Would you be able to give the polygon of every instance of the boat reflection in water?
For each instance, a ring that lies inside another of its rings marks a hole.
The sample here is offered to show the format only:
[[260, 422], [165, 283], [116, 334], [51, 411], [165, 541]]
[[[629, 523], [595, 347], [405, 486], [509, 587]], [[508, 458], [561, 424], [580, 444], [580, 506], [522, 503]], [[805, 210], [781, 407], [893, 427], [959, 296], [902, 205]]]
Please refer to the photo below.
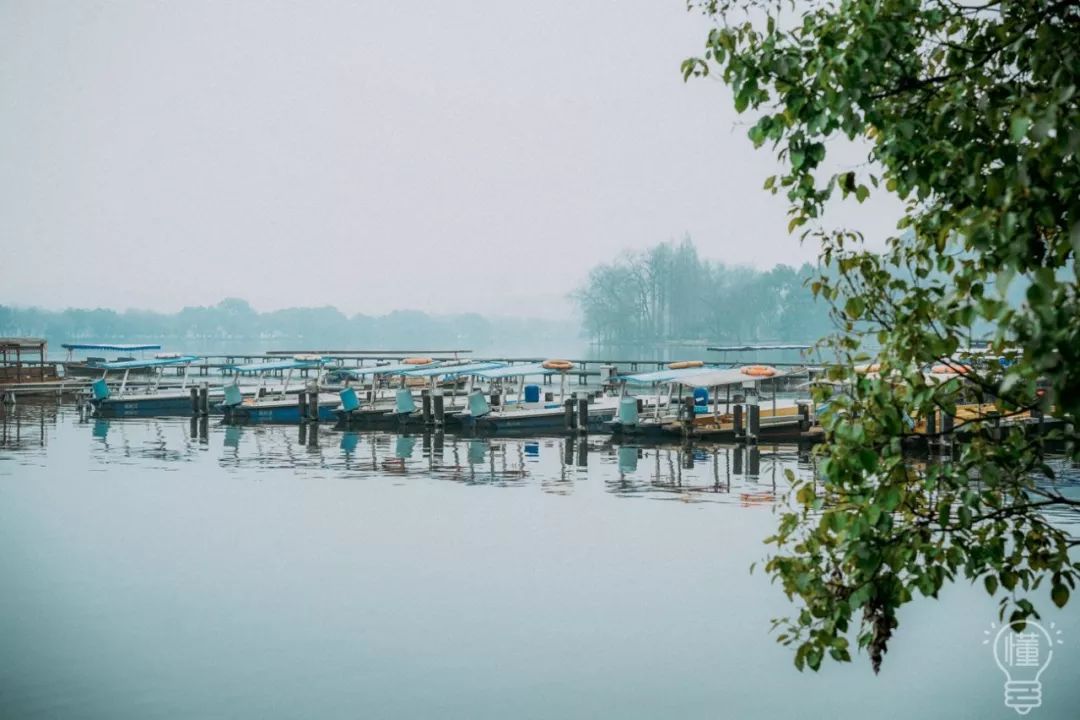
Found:
[[97, 458], [103, 462], [140, 458], [165, 462], [213, 461], [226, 470], [247, 471], [291, 470], [300, 476], [314, 472], [327, 477], [425, 479], [507, 487], [537, 486], [546, 492], [560, 493], [600, 491], [626, 497], [648, 496], [689, 501], [713, 500], [748, 505], [771, 504], [783, 495], [785, 468], [800, 473], [812, 472], [808, 449], [793, 445], [657, 444], [646, 441], [620, 441], [609, 436], [527, 437], [502, 438], [474, 437], [438, 432], [407, 434], [378, 431], [342, 431], [323, 425], [225, 425], [212, 418], [87, 419]]

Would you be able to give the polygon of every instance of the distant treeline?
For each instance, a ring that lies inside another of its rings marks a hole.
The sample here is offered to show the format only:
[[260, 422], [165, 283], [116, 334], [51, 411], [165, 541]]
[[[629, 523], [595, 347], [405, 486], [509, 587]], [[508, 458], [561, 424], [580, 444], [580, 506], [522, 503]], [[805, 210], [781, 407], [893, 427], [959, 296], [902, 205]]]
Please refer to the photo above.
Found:
[[[506, 332], [521, 332], [523, 321], [468, 314], [433, 316], [420, 311], [402, 310], [379, 316], [359, 314], [348, 316], [333, 307], [291, 308], [268, 312], [256, 312], [245, 300], [228, 298], [213, 306], [187, 307], [176, 313], [161, 313], [141, 310], [69, 309], [58, 311], [0, 306], [0, 335], [43, 336], [53, 344], [68, 341], [164, 341], [172, 346], [212, 344], [222, 342], [247, 341], [252, 349], [279, 347], [291, 344], [306, 348], [337, 349], [379, 348], [388, 349], [473, 349], [491, 347]], [[569, 334], [560, 324], [541, 321], [528, 321], [533, 336]]]
[[573, 294], [582, 312], [584, 332], [597, 343], [613, 343], [681, 341], [734, 342], [784, 341], [792, 342], [815, 341], [832, 330], [825, 303], [815, 301], [805, 281], [818, 271], [808, 263], [797, 269], [783, 264], [765, 271], [702, 260], [689, 237], [680, 243], [667, 242], [640, 253], [628, 254], [592, 269], [585, 284]]

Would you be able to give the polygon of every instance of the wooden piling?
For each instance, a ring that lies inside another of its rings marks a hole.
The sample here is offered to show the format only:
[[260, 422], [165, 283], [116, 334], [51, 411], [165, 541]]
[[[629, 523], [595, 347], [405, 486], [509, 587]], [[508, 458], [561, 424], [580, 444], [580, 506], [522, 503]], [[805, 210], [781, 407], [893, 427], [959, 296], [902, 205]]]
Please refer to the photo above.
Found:
[[424, 425], [431, 425], [433, 421], [432, 404], [432, 398], [429, 390], [425, 389], [421, 391], [421, 401], [422, 417]]
[[317, 391], [308, 392], [308, 419], [312, 422], [319, 422], [319, 395]]
[[209, 415], [209, 389], [207, 383], [203, 383], [199, 389], [199, 414], [204, 416]]
[[195, 416], [199, 415], [200, 404], [199, 401], [199, 389], [193, 386], [190, 390], [191, 407], [192, 415]]
[[748, 408], [748, 438], [755, 443], [760, 433], [760, 406], [756, 404], [751, 404]]
[[577, 398], [577, 424], [579, 432], [584, 433], [588, 433], [589, 423], [589, 412], [588, 405], [589, 401], [587, 396]]
[[574, 414], [574, 401], [571, 397], [564, 401], [564, 426], [566, 431], [572, 431], [576, 429], [576, 426]]
[[439, 392], [432, 397], [434, 417], [434, 421], [437, 426], [441, 426], [444, 424], [445, 416], [444, 396]]
[[307, 411], [307, 393], [305, 390], [301, 390], [298, 394], [297, 398], [299, 417], [302, 422], [305, 419]]
[[743, 404], [735, 404], [733, 407], [733, 419], [734, 433], [736, 437], [742, 436], [744, 432], [743, 427]]

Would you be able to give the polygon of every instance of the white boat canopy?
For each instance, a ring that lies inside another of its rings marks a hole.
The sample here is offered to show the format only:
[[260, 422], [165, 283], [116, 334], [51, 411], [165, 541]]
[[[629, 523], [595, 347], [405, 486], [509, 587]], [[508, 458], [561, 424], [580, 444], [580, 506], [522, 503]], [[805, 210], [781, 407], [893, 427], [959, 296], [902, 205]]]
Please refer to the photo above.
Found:
[[423, 366], [413, 366], [417, 369], [401, 374], [411, 377], [428, 377], [441, 376], [451, 378], [476, 374], [480, 371], [503, 367], [505, 367], [506, 363], [492, 361], [490, 362], [479, 362], [453, 365], [453, 364], [441, 365], [437, 367]]
[[390, 364], [379, 366], [374, 366], [350, 368], [342, 368], [353, 375], [360, 376], [369, 375], [376, 376], [380, 375], [415, 374], [411, 371], [422, 369], [430, 370], [442, 366], [440, 362], [435, 362], [421, 365], [401, 363]]
[[651, 372], [617, 376], [619, 380], [623, 380], [631, 384], [644, 385], [666, 382], [673, 382], [685, 377], [706, 373], [716, 372], [720, 368], [705, 366], [691, 368], [667, 369]]
[[230, 370], [240, 373], [251, 372], [265, 372], [283, 370], [306, 369], [319, 368], [332, 363], [334, 360], [322, 358], [317, 360], [288, 360], [265, 362], [260, 362], [228, 366]]
[[484, 370], [479, 371], [475, 373], [476, 376], [488, 379], [495, 379], [541, 375], [549, 375], [561, 372], [560, 370], [552, 369], [544, 367], [542, 363], [531, 363], [527, 364], [512, 365]]
[[740, 385], [744, 383], [779, 378], [793, 373], [800, 368], [789, 368], [781, 369], [768, 367], [775, 372], [769, 375], [751, 375], [744, 372], [747, 368], [736, 368], [720, 370], [714, 369], [703, 373], [701, 372], [673, 381], [684, 386], [696, 388], [704, 388], [734, 385]]

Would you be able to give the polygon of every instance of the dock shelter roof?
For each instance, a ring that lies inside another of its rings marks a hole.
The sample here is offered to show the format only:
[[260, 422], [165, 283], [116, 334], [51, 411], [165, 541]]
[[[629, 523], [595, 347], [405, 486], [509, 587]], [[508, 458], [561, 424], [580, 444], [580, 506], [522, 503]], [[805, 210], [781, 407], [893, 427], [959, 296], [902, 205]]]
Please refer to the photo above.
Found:
[[138, 360], [115, 361], [101, 362], [94, 365], [94, 369], [109, 370], [125, 370], [172, 366], [176, 365], [189, 364], [200, 359], [199, 356], [184, 355], [175, 357]]
[[102, 350], [122, 352], [127, 352], [153, 350], [161, 350], [161, 344], [119, 344], [97, 343], [65, 343], [60, 346], [68, 350]]
[[331, 363], [332, 360], [326, 358], [317, 360], [287, 360], [264, 362], [259, 362], [228, 366], [232, 370], [238, 372], [266, 372], [282, 370], [303, 369], [308, 369], [319, 368]]
[[478, 362], [462, 364], [445, 364], [437, 367], [421, 366], [417, 369], [402, 374], [412, 377], [431, 377], [435, 376], [456, 377], [464, 375], [477, 374], [479, 371], [505, 367], [507, 363], [492, 361], [490, 362]]

